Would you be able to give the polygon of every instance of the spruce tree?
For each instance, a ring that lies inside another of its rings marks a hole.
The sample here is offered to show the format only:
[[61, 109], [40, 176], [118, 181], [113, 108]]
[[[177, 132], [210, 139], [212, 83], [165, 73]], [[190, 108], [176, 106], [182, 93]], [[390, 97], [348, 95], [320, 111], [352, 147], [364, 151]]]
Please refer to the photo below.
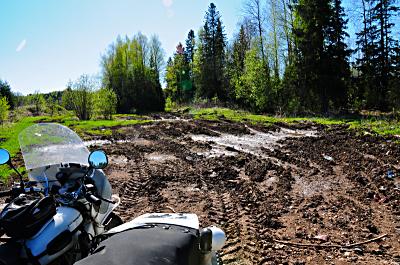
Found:
[[297, 57], [295, 61], [296, 74], [297, 94], [304, 109], [325, 113], [329, 111], [332, 104], [338, 107], [344, 104], [339, 98], [346, 98], [346, 79], [349, 75], [349, 71], [348, 60], [349, 52], [344, 42], [346, 36], [344, 14], [340, 0], [299, 0], [296, 6], [296, 15], [294, 29], [294, 37], [297, 50]]
[[347, 92], [349, 84], [350, 76], [349, 58], [351, 51], [348, 47], [345, 41], [345, 38], [350, 37], [346, 31], [348, 21], [345, 17], [344, 9], [341, 0], [333, 0], [331, 4], [331, 16], [327, 32], [326, 50], [328, 61], [327, 74], [329, 74], [329, 80], [326, 80], [326, 84], [328, 88], [328, 98], [336, 109], [347, 107]]
[[185, 48], [186, 59], [188, 63], [189, 67], [189, 76], [191, 89], [190, 93], [192, 94], [191, 98], [193, 95], [195, 90], [194, 83], [194, 77], [193, 70], [194, 64], [195, 44], [196, 46], [195, 34], [193, 30], [190, 30], [187, 37], [186, 42], [186, 50]]
[[220, 100], [226, 100], [226, 83], [224, 70], [225, 68], [225, 55], [226, 39], [220, 15], [213, 3], [211, 3], [205, 17], [205, 22], [203, 30], [199, 36], [202, 48], [199, 62], [200, 74], [197, 87], [199, 96], [210, 99], [217, 96]]
[[193, 62], [195, 47], [195, 34], [193, 30], [190, 30], [187, 37], [186, 42], [186, 47], [185, 51], [189, 64], [192, 64]]
[[396, 4], [396, 0], [363, 0], [363, 22], [364, 26], [362, 30], [357, 33], [357, 43], [358, 47], [357, 51], [361, 53], [361, 57], [357, 61], [357, 68], [360, 74], [357, 83], [358, 87], [365, 96], [366, 104], [367, 108], [377, 109], [385, 111], [390, 109], [390, 101], [388, 97], [391, 83], [391, 78], [394, 74], [394, 70], [392, 62], [394, 60], [396, 48], [396, 42], [394, 39], [392, 29], [394, 26], [393, 17], [397, 15], [399, 8]]

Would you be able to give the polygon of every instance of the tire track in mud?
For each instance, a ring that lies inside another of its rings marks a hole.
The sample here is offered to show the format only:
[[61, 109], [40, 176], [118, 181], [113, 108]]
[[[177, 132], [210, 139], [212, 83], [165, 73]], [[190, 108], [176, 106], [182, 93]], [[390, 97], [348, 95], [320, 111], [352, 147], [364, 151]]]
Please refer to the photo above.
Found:
[[123, 185], [123, 189], [120, 195], [121, 197], [121, 204], [119, 208], [120, 214], [123, 219], [127, 220], [133, 216], [137, 216], [141, 205], [147, 204], [143, 200], [148, 199], [142, 196], [144, 183], [146, 182], [145, 178], [143, 161], [141, 164], [138, 159], [134, 159], [132, 164], [131, 162], [130, 167], [128, 172], [131, 176], [129, 180], [121, 184]]
[[[358, 138], [339, 128], [331, 131], [318, 130], [320, 137], [288, 138], [279, 143], [279, 147], [272, 150], [261, 149], [262, 156], [241, 151], [237, 148], [222, 147], [218, 150], [234, 152], [231, 156], [217, 153], [216, 157], [207, 156], [215, 145], [210, 142], [195, 142], [191, 137], [195, 133], [217, 135], [219, 127], [214, 124], [208, 127], [207, 123], [160, 123], [150, 127], [138, 127], [131, 133], [147, 140], [146, 145], [128, 143], [123, 146], [112, 146], [120, 151], [115, 155], [127, 154], [128, 162], [116, 170], [125, 169], [128, 173], [126, 178], [118, 184], [122, 200], [120, 211], [123, 218], [129, 220], [141, 214], [162, 210], [165, 205], [171, 206], [178, 212], [189, 212], [198, 214], [202, 226], [215, 225], [220, 227], [226, 232], [227, 241], [221, 253], [222, 259], [227, 265], [250, 264], [330, 264], [340, 259], [348, 263], [355, 256], [346, 257], [339, 251], [326, 250], [319, 252], [312, 249], [295, 249], [277, 244], [272, 239], [279, 239], [305, 243], [315, 242], [313, 237], [321, 233], [329, 235], [331, 241], [339, 243], [349, 239], [356, 241], [369, 235], [365, 231], [366, 225], [373, 223], [385, 233], [395, 233], [395, 228], [390, 221], [396, 219], [393, 213], [398, 207], [396, 193], [390, 194], [394, 185], [377, 178], [377, 174], [386, 174], [386, 167], [393, 167], [392, 156], [396, 155], [400, 156], [400, 148], [391, 147], [391, 154], [378, 142], [372, 139], [364, 146], [359, 144], [365, 138]], [[364, 264], [377, 264], [384, 259], [389, 260], [389, 256], [373, 256], [370, 249], [358, 260]], [[221, 132], [237, 136], [244, 132], [242, 126], [232, 123], [227, 125]], [[372, 203], [368, 194], [386, 195], [392, 209], [378, 202]], [[385, 214], [392, 215], [384, 219], [380, 218], [379, 207], [387, 207]], [[366, 218], [369, 208], [376, 218]], [[335, 161], [329, 161], [324, 158], [324, 154], [332, 156]], [[343, 224], [342, 215], [352, 217]], [[399, 245], [390, 240], [394, 250]], [[355, 176], [362, 176], [362, 184]], [[387, 191], [379, 190], [384, 184]], [[379, 221], [385, 221], [385, 226], [381, 225]], [[361, 218], [365, 218], [363, 222], [357, 221]], [[165, 159], [157, 160], [160, 155]], [[343, 195], [341, 200], [337, 195]], [[364, 158], [363, 153], [369, 154]]]
[[[247, 187], [245, 183], [242, 191], [238, 192], [232, 191], [223, 191], [210, 193], [210, 203], [208, 212], [212, 223], [221, 225], [227, 236], [227, 241], [221, 254], [224, 264], [266, 264], [263, 248], [267, 244], [265, 238], [269, 237], [260, 232], [268, 233], [267, 229], [263, 229], [259, 222], [266, 218], [260, 211], [258, 206], [248, 202], [245, 194], [252, 191], [255, 187]], [[260, 212], [256, 217], [252, 212]]]

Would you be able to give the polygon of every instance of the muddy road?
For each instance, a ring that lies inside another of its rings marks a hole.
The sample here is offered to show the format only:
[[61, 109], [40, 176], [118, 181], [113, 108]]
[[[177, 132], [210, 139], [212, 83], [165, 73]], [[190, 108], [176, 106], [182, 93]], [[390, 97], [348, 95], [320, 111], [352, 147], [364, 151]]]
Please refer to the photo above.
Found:
[[[400, 171], [400, 146], [395, 138], [383, 138], [364, 133], [359, 135], [343, 126], [326, 127], [309, 123], [281, 124], [267, 127], [224, 121], [196, 121], [190, 120], [169, 120], [115, 130], [112, 137], [91, 143], [100, 146], [110, 155], [110, 165], [106, 170], [114, 188], [122, 197], [122, 203], [119, 213], [125, 221], [148, 212], [168, 212], [170, 206], [178, 212], [190, 212], [198, 215], [203, 226], [216, 224], [227, 232], [227, 242], [221, 255], [225, 264], [400, 264], [400, 178], [395, 177]], [[339, 245], [344, 247], [310, 247], [294, 246], [277, 242], [277, 240], [306, 244]], [[376, 238], [384, 233], [388, 236], [361, 246], [345, 247], [350, 244]]]

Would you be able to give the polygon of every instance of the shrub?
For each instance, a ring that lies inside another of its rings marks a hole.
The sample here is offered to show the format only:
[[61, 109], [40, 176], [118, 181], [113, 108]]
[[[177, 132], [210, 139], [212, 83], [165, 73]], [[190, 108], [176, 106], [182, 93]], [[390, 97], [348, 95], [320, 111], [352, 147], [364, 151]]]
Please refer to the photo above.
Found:
[[107, 120], [111, 120], [112, 119], [112, 115], [116, 113], [117, 103], [117, 96], [115, 92], [111, 89], [107, 88], [103, 88], [101, 89], [95, 93], [95, 111], [97, 115]]
[[2, 97], [1, 99], [0, 97], [0, 123], [2, 124], [8, 119], [10, 106], [6, 97]]

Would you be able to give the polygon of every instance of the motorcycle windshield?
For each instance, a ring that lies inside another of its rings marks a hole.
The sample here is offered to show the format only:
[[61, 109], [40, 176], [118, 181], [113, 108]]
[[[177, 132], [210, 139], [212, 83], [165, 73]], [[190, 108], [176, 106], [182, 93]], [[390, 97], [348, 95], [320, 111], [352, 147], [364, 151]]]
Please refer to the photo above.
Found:
[[59, 124], [49, 123], [41, 123], [28, 127], [19, 134], [19, 141], [21, 150], [24, 160], [26, 169], [34, 169], [57, 164], [64, 163], [77, 163], [83, 165], [88, 165], [88, 161], [89, 151], [79, 136], [73, 131], [66, 127]]

